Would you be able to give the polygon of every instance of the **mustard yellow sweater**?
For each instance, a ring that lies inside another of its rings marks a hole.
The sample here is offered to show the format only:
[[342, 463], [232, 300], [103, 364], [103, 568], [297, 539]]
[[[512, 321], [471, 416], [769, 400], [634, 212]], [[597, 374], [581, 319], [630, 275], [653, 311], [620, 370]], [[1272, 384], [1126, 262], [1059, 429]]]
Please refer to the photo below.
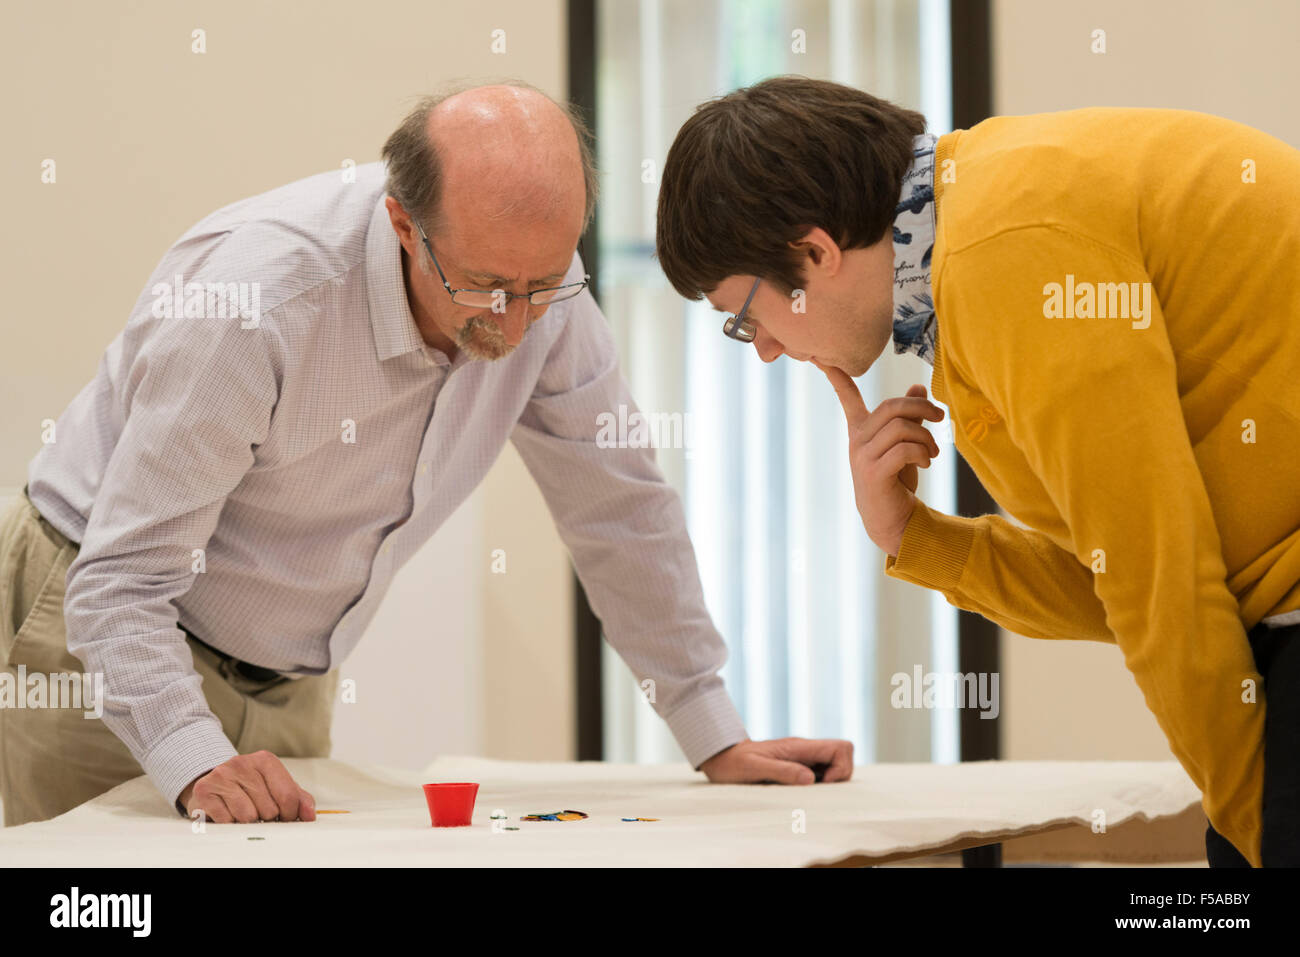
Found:
[[1245, 632], [1264, 618], [1300, 608], [1300, 151], [1249, 127], [1195, 112], [1141, 109], [1088, 109], [1050, 114], [995, 118], [939, 138], [935, 158], [936, 233], [931, 276], [939, 334], [931, 390], [951, 411], [956, 446], [996, 501], [1028, 530], [995, 515], [955, 518], [918, 503], [887, 575], [941, 591], [953, 605], [985, 616], [1023, 636], [1115, 642], [1179, 761], [1200, 789], [1209, 821], [1259, 867], [1266, 700]]

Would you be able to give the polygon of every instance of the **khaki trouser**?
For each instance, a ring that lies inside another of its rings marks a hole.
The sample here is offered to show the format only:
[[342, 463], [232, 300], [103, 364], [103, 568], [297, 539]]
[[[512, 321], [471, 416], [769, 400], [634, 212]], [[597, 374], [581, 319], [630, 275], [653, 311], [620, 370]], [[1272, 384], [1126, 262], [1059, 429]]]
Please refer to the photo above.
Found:
[[[79, 708], [0, 708], [0, 791], [6, 827], [52, 818], [144, 772], [121, 740], [100, 719], [84, 717], [91, 706]], [[68, 652], [63, 608], [67, 570], [79, 548], [46, 522], [23, 491], [0, 517], [0, 667], [17, 681], [19, 665], [25, 665], [27, 674], [83, 674], [86, 667]], [[187, 637], [187, 643], [208, 704], [240, 755], [266, 749], [279, 757], [329, 757], [330, 728], [339, 673], [259, 682], [232, 670], [232, 663]]]

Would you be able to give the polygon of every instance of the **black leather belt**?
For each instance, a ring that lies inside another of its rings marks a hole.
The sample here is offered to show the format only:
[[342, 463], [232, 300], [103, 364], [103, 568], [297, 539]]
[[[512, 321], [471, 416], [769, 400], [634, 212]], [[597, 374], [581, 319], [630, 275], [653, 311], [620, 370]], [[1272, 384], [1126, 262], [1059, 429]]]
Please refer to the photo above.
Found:
[[225, 653], [204, 642], [178, 622], [178, 627], [195, 642], [211, 651], [222, 659], [231, 663], [232, 670], [244, 677], [257, 682], [267, 682], [284, 676], [281, 672], [250, 664]]

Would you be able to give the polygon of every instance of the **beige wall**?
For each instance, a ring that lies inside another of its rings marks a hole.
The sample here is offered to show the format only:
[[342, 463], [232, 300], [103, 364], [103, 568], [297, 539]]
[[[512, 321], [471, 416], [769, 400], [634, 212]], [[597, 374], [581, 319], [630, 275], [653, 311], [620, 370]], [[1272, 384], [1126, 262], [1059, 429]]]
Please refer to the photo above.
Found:
[[[221, 205], [342, 164], [376, 160], [383, 141], [418, 95], [451, 78], [516, 76], [562, 98], [566, 92], [563, 0], [505, 0], [489, 3], [389, 2], [375, 7], [338, 0], [285, 4], [248, 0], [198, 5], [154, 1], [133, 4], [53, 3], [7, 7], [0, 37], [0, 76], [6, 81], [5, 150], [0, 151], [8, 229], [2, 264], [7, 301], [0, 354], [0, 487], [21, 488], [45, 418], [55, 418], [89, 379], [165, 249], [192, 224]], [[343, 671], [357, 680], [357, 704], [338, 706], [334, 754], [343, 759], [420, 767], [437, 752], [544, 758], [570, 757], [572, 733], [571, 616], [567, 559], [539, 495], [512, 447], [507, 449], [481, 488], [399, 576], [378, 619]], [[490, 549], [508, 547], [508, 574], [489, 579]], [[41, 184], [41, 162], [50, 157], [57, 162], [57, 184]], [[191, 53], [191, 30], [206, 30], [207, 53]], [[505, 54], [491, 53], [491, 31], [505, 29]]]
[[[1296, 37], [1300, 35], [1300, 5], [1288, 0], [1085, 0], [994, 0], [994, 60], [995, 114], [1020, 114], [1092, 106], [1153, 106], [1199, 110], [1245, 122], [1293, 144], [1300, 144], [1300, 114], [1295, 105], [1295, 93], [1300, 87], [1300, 59], [1296, 55]], [[1116, 647], [1088, 642], [1040, 641], [1002, 633], [1004, 726], [1003, 753], [1009, 759], [1169, 759], [1171, 752]], [[1090, 53], [1091, 34], [1096, 28], [1106, 31], [1106, 54]]]

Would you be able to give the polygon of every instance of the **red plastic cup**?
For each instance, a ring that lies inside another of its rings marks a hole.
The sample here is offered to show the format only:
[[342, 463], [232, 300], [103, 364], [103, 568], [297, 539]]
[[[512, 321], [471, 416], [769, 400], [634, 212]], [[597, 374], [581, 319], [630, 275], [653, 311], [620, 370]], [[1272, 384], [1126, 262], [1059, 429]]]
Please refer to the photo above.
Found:
[[469, 826], [479, 783], [431, 783], [422, 785], [430, 813], [432, 826], [443, 827]]

